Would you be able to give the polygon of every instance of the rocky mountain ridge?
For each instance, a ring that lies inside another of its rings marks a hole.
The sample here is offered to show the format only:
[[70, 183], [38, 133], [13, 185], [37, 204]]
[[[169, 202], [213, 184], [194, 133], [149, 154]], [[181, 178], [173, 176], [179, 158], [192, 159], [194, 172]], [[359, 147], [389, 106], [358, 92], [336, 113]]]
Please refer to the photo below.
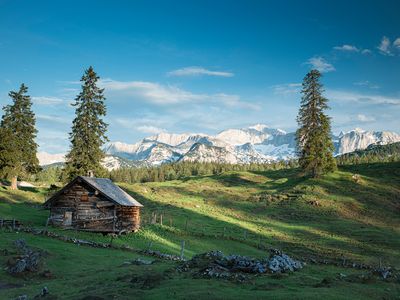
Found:
[[[105, 150], [107, 156], [103, 163], [108, 169], [114, 169], [126, 166], [153, 166], [168, 163], [182, 161], [213, 162], [238, 164], [253, 163], [265, 163], [273, 161], [290, 159], [296, 156], [296, 145], [294, 132], [286, 132], [280, 129], [271, 128], [264, 124], [257, 124], [249, 127], [238, 129], [228, 129], [213, 135], [190, 133], [177, 134], [173, 133], [162, 133], [148, 137], [134, 144], [130, 144], [119, 142], [112, 142], [106, 145]], [[335, 146], [335, 156], [357, 150], [364, 149], [373, 144], [388, 144], [400, 141], [400, 135], [396, 133], [387, 131], [366, 131], [357, 128], [346, 133], [342, 132], [333, 138]], [[62, 161], [63, 154], [54, 155], [43, 153], [38, 154], [41, 165]]]

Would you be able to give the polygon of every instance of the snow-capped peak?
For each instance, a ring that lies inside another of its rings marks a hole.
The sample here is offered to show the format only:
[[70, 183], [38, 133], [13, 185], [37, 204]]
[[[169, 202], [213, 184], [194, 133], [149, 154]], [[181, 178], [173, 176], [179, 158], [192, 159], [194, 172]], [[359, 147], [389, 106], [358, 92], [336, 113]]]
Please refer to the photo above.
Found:
[[257, 124], [247, 127], [250, 129], [254, 129], [258, 131], [263, 132], [265, 128], [266, 129], [270, 127], [269, 126], [264, 124]]
[[65, 162], [65, 153], [52, 154], [45, 152], [38, 152], [37, 155], [37, 157], [39, 161], [39, 165], [44, 166], [44, 165], [48, 165], [56, 163]]
[[[296, 144], [294, 132], [287, 133], [282, 130], [272, 128], [264, 124], [256, 124], [246, 128], [236, 129], [229, 129], [222, 131], [215, 136], [203, 134], [189, 133], [178, 134], [170, 133], [162, 133], [146, 138], [134, 144], [128, 144], [120, 142], [111, 142], [104, 149], [108, 156], [102, 164], [109, 169], [113, 169], [123, 166], [141, 166], [158, 165], [164, 163], [189, 160], [203, 162], [246, 163], [261, 163], [273, 160], [289, 159], [296, 156]], [[387, 144], [400, 141], [400, 135], [393, 132], [383, 131], [367, 131], [357, 128], [348, 132], [341, 132], [339, 136], [334, 136], [333, 140], [335, 147], [335, 155], [346, 153], [365, 148], [372, 144]], [[38, 154], [41, 166], [65, 161], [64, 154], [50, 154], [42, 152]]]

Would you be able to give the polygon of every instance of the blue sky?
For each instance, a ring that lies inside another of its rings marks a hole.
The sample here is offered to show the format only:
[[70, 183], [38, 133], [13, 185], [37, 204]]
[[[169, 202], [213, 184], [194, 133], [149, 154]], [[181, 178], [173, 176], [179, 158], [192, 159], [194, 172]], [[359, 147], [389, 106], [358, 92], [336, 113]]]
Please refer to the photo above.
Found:
[[144, 137], [160, 132], [200, 132], [212, 134], [227, 128], [247, 126], [256, 123], [263, 123], [289, 131], [297, 129], [295, 120], [300, 100], [299, 85], [309, 68], [319, 68], [323, 73], [323, 82], [330, 102], [333, 131], [349, 130], [356, 127], [371, 130], [391, 130], [400, 132], [400, 33], [400, 1], [280, 1], [276, 3], [269, 1], [6, 1], [0, 0], [0, 106], [9, 103], [8, 92], [18, 88], [23, 81], [28, 86], [37, 118], [39, 150], [53, 153], [64, 152], [69, 148], [68, 135], [75, 110], [70, 105], [80, 88], [79, 81], [85, 68], [92, 65], [102, 79], [101, 84], [106, 90], [110, 141], [133, 143]]

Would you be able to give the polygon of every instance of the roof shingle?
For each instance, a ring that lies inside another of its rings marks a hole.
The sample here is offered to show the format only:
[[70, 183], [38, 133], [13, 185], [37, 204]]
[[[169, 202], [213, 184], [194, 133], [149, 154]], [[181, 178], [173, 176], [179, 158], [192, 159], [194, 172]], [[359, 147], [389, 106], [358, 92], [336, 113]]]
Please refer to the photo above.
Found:
[[81, 178], [90, 185], [112, 201], [124, 206], [137, 206], [142, 207], [143, 205], [141, 204], [131, 196], [119, 187], [113, 183], [110, 179], [106, 178], [97, 178], [93, 177], [79, 176]]

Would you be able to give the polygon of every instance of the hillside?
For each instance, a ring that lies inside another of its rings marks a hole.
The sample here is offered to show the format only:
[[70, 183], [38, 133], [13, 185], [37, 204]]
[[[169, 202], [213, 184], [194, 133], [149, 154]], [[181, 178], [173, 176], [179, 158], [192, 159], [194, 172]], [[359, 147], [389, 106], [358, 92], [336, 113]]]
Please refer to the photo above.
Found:
[[[220, 175], [197, 177], [159, 183], [133, 184], [120, 185], [145, 206], [142, 216], [144, 226], [140, 232], [119, 237], [113, 240], [113, 246], [129, 246], [138, 250], [150, 248], [172, 254], [179, 254], [181, 240], [185, 241], [185, 256], [188, 258], [198, 253], [214, 250], [261, 258], [266, 256], [269, 248], [277, 248], [298, 259], [308, 262], [304, 269], [294, 273], [280, 276], [264, 275], [255, 277], [249, 282], [240, 284], [224, 280], [212, 279], [196, 279], [175, 271], [177, 263], [161, 260], [150, 266], [123, 265], [124, 261], [139, 257], [147, 259], [151, 258], [138, 253], [114, 249], [102, 249], [80, 246], [42, 236], [0, 230], [0, 249], [12, 249], [12, 241], [23, 237], [28, 244], [48, 252], [45, 268], [53, 275], [48, 279], [38, 275], [26, 277], [22, 287], [20, 279], [9, 276], [3, 268], [0, 272], [0, 298], [8, 299], [23, 294], [33, 297], [43, 286], [47, 286], [52, 294], [61, 299], [82, 299], [86, 296], [102, 296], [95, 299], [129, 299], [133, 295], [146, 299], [185, 298], [191, 297], [220, 299], [229, 298], [241, 299], [245, 297], [283, 299], [291, 298], [314, 299], [323, 297], [327, 299], [396, 299], [400, 292], [400, 285], [394, 280], [384, 280], [377, 277], [362, 279], [366, 271], [333, 265], [343, 261], [400, 268], [400, 185], [400, 163], [358, 165], [341, 167], [339, 171], [319, 179], [311, 179], [299, 177], [296, 169], [259, 172], [227, 172]], [[44, 228], [48, 213], [39, 207], [48, 191], [44, 189], [33, 189], [15, 192], [0, 187], [0, 218], [15, 218], [27, 225]], [[51, 232], [92, 241], [110, 243], [110, 237], [97, 234], [62, 230], [50, 228]], [[152, 213], [163, 214], [163, 225], [149, 223]], [[3, 251], [0, 261], [2, 267], [11, 256]], [[136, 283], [144, 278], [151, 282], [150, 286], [140, 286]], [[353, 180], [353, 174], [359, 174], [359, 179]]]

